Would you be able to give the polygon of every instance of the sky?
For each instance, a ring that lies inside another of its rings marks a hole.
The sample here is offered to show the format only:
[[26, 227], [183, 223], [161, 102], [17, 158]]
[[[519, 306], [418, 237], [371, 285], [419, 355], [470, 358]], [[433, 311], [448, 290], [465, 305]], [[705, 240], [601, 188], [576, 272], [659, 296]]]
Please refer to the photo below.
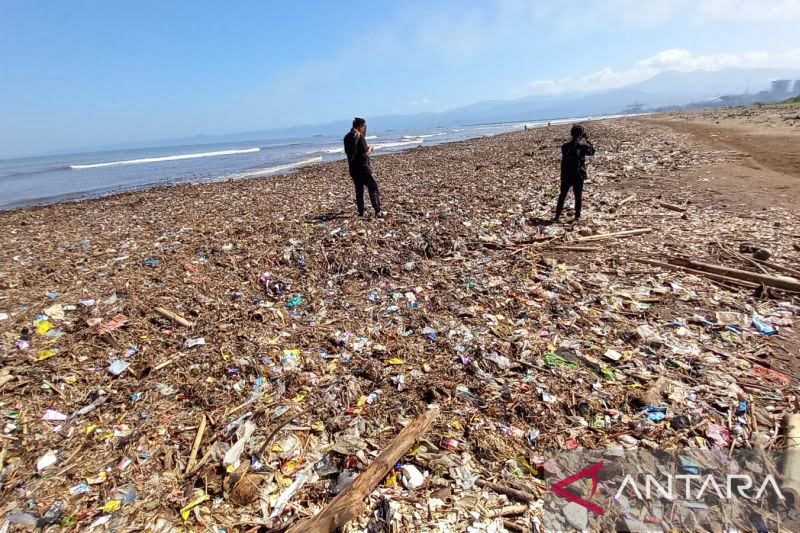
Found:
[[800, 0], [595, 0], [567, 3], [555, 0], [503, 0], [303, 1], [241, 0], [233, 2], [194, 0], [111, 2], [100, 0], [0, 0], [0, 158], [97, 146], [208, 134], [224, 134], [341, 120], [345, 128], [351, 117], [439, 111], [486, 100], [618, 87], [643, 80], [665, 70], [712, 70], [730, 67], [800, 67]]

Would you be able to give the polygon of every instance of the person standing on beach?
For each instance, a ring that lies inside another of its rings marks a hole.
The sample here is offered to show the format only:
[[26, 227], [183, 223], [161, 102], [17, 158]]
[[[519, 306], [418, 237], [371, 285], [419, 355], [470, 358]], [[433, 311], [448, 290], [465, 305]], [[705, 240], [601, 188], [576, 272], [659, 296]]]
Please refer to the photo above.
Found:
[[587, 135], [585, 128], [580, 125], [573, 125], [571, 129], [571, 140], [561, 146], [562, 155], [560, 192], [557, 203], [554, 221], [559, 221], [568, 192], [572, 187], [575, 197], [575, 220], [579, 222], [581, 214], [583, 186], [587, 175], [585, 157], [595, 155], [595, 150]]
[[359, 217], [364, 217], [364, 187], [367, 188], [372, 206], [377, 218], [383, 218], [384, 214], [381, 209], [379, 189], [372, 173], [369, 157], [374, 148], [368, 146], [366, 139], [367, 128], [365, 118], [355, 117], [350, 131], [343, 139], [345, 152], [348, 160], [349, 173], [355, 185], [356, 203]]

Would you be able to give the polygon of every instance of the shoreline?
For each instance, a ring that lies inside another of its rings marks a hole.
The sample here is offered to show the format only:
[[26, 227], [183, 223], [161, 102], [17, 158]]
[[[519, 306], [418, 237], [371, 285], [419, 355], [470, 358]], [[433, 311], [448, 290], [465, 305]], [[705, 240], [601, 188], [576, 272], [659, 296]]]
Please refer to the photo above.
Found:
[[[0, 206], [0, 213], [32, 208], [38, 208], [67, 203], [77, 203], [107, 198], [122, 194], [135, 193], [153, 189], [164, 189], [184, 185], [195, 185], [272, 177], [295, 173], [298, 169], [318, 164], [335, 163], [344, 159], [338, 155], [327, 154], [334, 159], [326, 160], [321, 156], [248, 171], [234, 172], [213, 178], [196, 181], [178, 178], [173, 181], [164, 183], [153, 183], [127, 187], [123, 186], [110, 190], [100, 190], [96, 195], [89, 191], [74, 193], [67, 193], [57, 196], [33, 200], [20, 200], [6, 206]], [[422, 148], [427, 148], [463, 142], [486, 137], [494, 137], [522, 131], [523, 126], [527, 126], [531, 129], [547, 128], [547, 121], [524, 121], [510, 123], [506, 122], [469, 125], [464, 127], [497, 126], [507, 125], [516, 129], [491, 135], [482, 135], [464, 139], [458, 139], [432, 144], [421, 142], [417, 144], [409, 142], [407, 147], [392, 150], [386, 153], [374, 155], [373, 158], [383, 157], [387, 155], [406, 152]], [[552, 120], [552, 128], [576, 121], [590, 123], [592, 122], [647, 115], [645, 113], [635, 115], [611, 115], [557, 119]], [[89, 164], [89, 167], [120, 166], [123, 162]], [[312, 163], [308, 160], [317, 158], [321, 161]]]

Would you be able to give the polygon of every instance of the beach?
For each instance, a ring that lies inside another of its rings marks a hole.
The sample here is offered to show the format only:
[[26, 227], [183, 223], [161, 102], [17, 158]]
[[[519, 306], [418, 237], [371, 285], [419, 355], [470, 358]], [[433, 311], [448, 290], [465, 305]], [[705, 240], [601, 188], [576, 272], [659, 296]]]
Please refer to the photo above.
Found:
[[[329, 479], [313, 466], [324, 458], [361, 472], [407, 423], [436, 404], [441, 410], [426, 436], [402, 462], [426, 473], [425, 484], [411, 491], [406, 482], [383, 480], [366, 502], [371, 510], [387, 496], [399, 531], [462, 531], [466, 525], [496, 521], [484, 511], [509, 505], [508, 497], [463, 481], [454, 472], [513, 485], [541, 498], [543, 484], [525, 468], [546, 450], [689, 445], [701, 441], [727, 449], [780, 444], [783, 415], [794, 409], [800, 335], [796, 323], [800, 300], [792, 289], [727, 274], [708, 277], [700, 266], [681, 266], [676, 259], [746, 271], [768, 278], [792, 276], [800, 264], [800, 161], [797, 157], [798, 108], [778, 106], [601, 120], [586, 123], [597, 153], [589, 165], [581, 225], [550, 224], [558, 191], [560, 146], [568, 136], [568, 125], [557, 125], [380, 155], [372, 160], [387, 218], [357, 219], [345, 161], [313, 163], [281, 176], [151, 188], [95, 199], [0, 212], [1, 414], [6, 427], [0, 443], [2, 517], [14, 511], [41, 517], [56, 504], [63, 519], [84, 529], [94, 522], [117, 528], [224, 527], [229, 531], [276, 527], [312, 515], [325, 506]], [[691, 421], [680, 427], [641, 417], [642, 398], [654, 390], [658, 404]], [[223, 465], [223, 456], [250, 426], [253, 434], [232, 466]], [[510, 520], [522, 529], [543, 512], [533, 504]], [[301, 475], [303, 481], [276, 514], [277, 500]], [[734, 406], [746, 399], [753, 415], [737, 422]], [[723, 444], [707, 435], [710, 424], [723, 427]], [[354, 526], [365, 528], [373, 515], [370, 510], [355, 518]], [[755, 315], [778, 334], [752, 326]], [[441, 444], [444, 438], [460, 443], [455, 450]], [[658, 523], [674, 527], [666, 513]]]

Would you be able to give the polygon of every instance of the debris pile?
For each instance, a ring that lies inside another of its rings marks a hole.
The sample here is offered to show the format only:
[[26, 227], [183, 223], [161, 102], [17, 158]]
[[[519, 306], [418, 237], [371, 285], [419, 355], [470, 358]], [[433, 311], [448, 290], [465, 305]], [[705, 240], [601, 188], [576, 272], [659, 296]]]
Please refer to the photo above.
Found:
[[[547, 450], [692, 447], [722, 449], [781, 446], [781, 417], [796, 410], [794, 362], [798, 344], [793, 324], [800, 309], [795, 288], [799, 226], [797, 216], [779, 208], [742, 217], [706, 207], [686, 191], [658, 190], [653, 177], [722, 161], [721, 153], [695, 151], [689, 138], [643, 121], [594, 122], [589, 129], [599, 152], [591, 163], [584, 210], [589, 220], [576, 226], [547, 224], [554, 206], [562, 128], [545, 128], [382, 156], [373, 161], [389, 215], [384, 221], [355, 219], [350, 180], [341, 161], [270, 179], [168, 187], [82, 202], [0, 213], [0, 306], [0, 502], [0, 521], [22, 528], [62, 526], [168, 530], [181, 527], [227, 531], [302, 525], [338, 500], [366, 506], [349, 517], [355, 527], [375, 531], [528, 531], [545, 510], [541, 497], [551, 480], [544, 465]], [[564, 524], [585, 528], [586, 510], [570, 505], [563, 509]]]

